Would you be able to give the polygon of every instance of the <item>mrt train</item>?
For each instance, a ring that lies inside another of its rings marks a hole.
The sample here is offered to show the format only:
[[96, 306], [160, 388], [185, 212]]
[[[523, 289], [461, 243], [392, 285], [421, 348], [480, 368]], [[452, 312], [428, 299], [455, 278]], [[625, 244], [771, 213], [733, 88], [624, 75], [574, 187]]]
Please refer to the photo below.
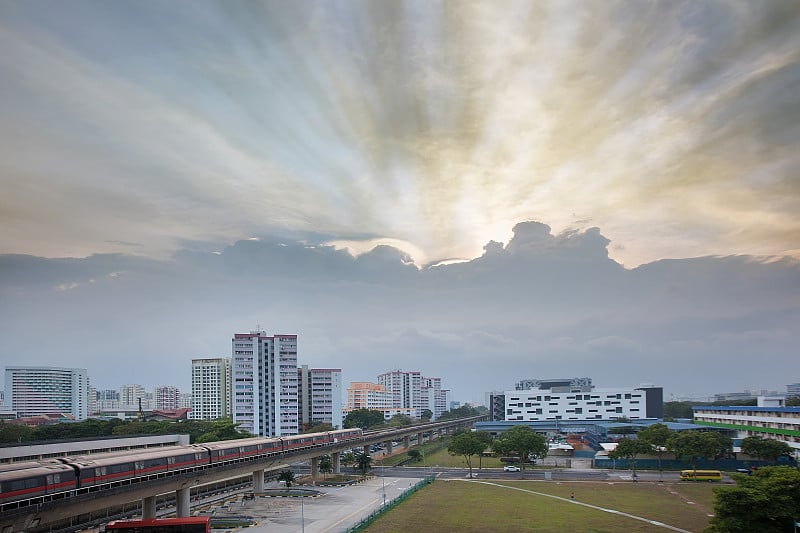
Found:
[[362, 429], [357, 428], [284, 437], [243, 439], [146, 450], [135, 450], [14, 463], [0, 464], [0, 505], [47, 496], [50, 500], [69, 496], [71, 491], [118, 482], [127, 482], [155, 475], [163, 475], [168, 472], [189, 471], [196, 468], [248, 461], [255, 458], [358, 439], [362, 437]]

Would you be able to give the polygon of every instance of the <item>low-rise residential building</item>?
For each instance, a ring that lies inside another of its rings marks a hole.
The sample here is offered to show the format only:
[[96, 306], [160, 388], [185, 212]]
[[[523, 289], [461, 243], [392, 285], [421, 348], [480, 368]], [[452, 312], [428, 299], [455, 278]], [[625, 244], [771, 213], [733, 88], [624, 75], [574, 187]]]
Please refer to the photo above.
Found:
[[693, 406], [693, 412], [695, 423], [704, 425], [727, 428], [737, 431], [739, 438], [754, 436], [784, 441], [795, 450], [795, 454], [800, 454], [800, 406], [788, 407], [778, 398], [771, 398], [759, 397], [757, 406]]

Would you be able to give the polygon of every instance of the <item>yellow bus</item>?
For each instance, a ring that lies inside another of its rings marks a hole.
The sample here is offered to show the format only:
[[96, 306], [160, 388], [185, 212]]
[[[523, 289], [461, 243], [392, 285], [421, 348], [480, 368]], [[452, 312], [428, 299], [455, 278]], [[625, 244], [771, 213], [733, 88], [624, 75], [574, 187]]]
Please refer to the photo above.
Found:
[[682, 470], [680, 473], [680, 480], [689, 481], [720, 481], [722, 478], [722, 473], [718, 470]]

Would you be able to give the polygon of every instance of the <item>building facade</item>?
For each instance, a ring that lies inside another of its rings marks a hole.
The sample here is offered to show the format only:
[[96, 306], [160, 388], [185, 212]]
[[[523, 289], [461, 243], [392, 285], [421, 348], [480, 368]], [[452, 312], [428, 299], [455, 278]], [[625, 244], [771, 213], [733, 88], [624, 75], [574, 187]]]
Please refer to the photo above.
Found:
[[800, 383], [794, 383], [786, 385], [786, 398], [800, 398]]
[[341, 369], [309, 369], [308, 365], [303, 365], [297, 369], [299, 393], [298, 398], [301, 430], [303, 430], [320, 423], [327, 423], [337, 429], [342, 429], [342, 394]]
[[392, 370], [378, 376], [378, 383], [384, 387], [390, 394], [392, 399], [391, 407], [409, 410], [413, 418], [420, 418], [423, 412], [428, 409], [433, 413], [432, 420], [436, 419], [447, 410], [449, 391], [441, 388], [441, 378], [432, 378], [423, 376], [420, 371], [412, 371]]
[[[232, 416], [232, 358], [201, 358], [192, 360], [192, 377], [191, 410], [189, 417], [196, 420], [210, 420]], [[179, 407], [186, 406], [179, 403]], [[183, 398], [184, 403], [187, 398]]]
[[171, 410], [179, 408], [179, 403], [180, 391], [176, 386], [166, 385], [160, 385], [155, 387], [154, 386], [153, 395], [154, 409], [167, 409]]
[[771, 405], [760, 396], [758, 406], [693, 406], [693, 415], [696, 424], [708, 425], [736, 430], [739, 438], [754, 436], [779, 440], [786, 442], [795, 452], [796, 457], [800, 452], [800, 407], [792, 407], [778, 406], [780, 402]]
[[347, 390], [347, 401], [345, 411], [348, 412], [360, 409], [379, 410], [383, 411], [391, 408], [393, 404], [393, 395], [382, 385], [369, 382], [351, 382]]
[[233, 410], [233, 422], [240, 424], [240, 428], [260, 436], [274, 436], [293, 435], [298, 433], [299, 423], [298, 373], [297, 368], [297, 335], [275, 335], [269, 336], [263, 331], [255, 331], [245, 334], [235, 334], [232, 340]]
[[507, 391], [503, 393], [505, 405], [504, 419], [508, 421], [585, 420], [610, 420], [620, 418], [634, 419], [651, 418], [661, 418], [663, 414], [663, 391], [660, 387], [646, 386], [634, 388], [595, 388], [591, 386], [554, 386], [549, 388]]
[[85, 369], [69, 368], [9, 366], [5, 370], [5, 400], [9, 408], [21, 418], [54, 413], [69, 414], [76, 420], [84, 420], [88, 417], [89, 396], [89, 378]]
[[121, 387], [119, 391], [120, 403], [120, 408], [137, 408], [141, 405], [142, 409], [151, 409], [152, 407], [148, 397], [149, 396], [144, 386], [137, 384], [126, 384]]

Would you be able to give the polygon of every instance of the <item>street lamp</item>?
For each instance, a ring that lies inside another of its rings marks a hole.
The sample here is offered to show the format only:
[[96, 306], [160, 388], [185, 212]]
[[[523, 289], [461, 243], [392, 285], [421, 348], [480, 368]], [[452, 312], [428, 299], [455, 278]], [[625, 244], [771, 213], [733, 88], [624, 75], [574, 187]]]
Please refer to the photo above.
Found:
[[304, 501], [305, 493], [301, 491], [301, 532], [304, 533]]
[[381, 475], [382, 483], [383, 503], [384, 508], [386, 504], [385, 478], [384, 475], [384, 466], [382, 460], [381, 463]]

